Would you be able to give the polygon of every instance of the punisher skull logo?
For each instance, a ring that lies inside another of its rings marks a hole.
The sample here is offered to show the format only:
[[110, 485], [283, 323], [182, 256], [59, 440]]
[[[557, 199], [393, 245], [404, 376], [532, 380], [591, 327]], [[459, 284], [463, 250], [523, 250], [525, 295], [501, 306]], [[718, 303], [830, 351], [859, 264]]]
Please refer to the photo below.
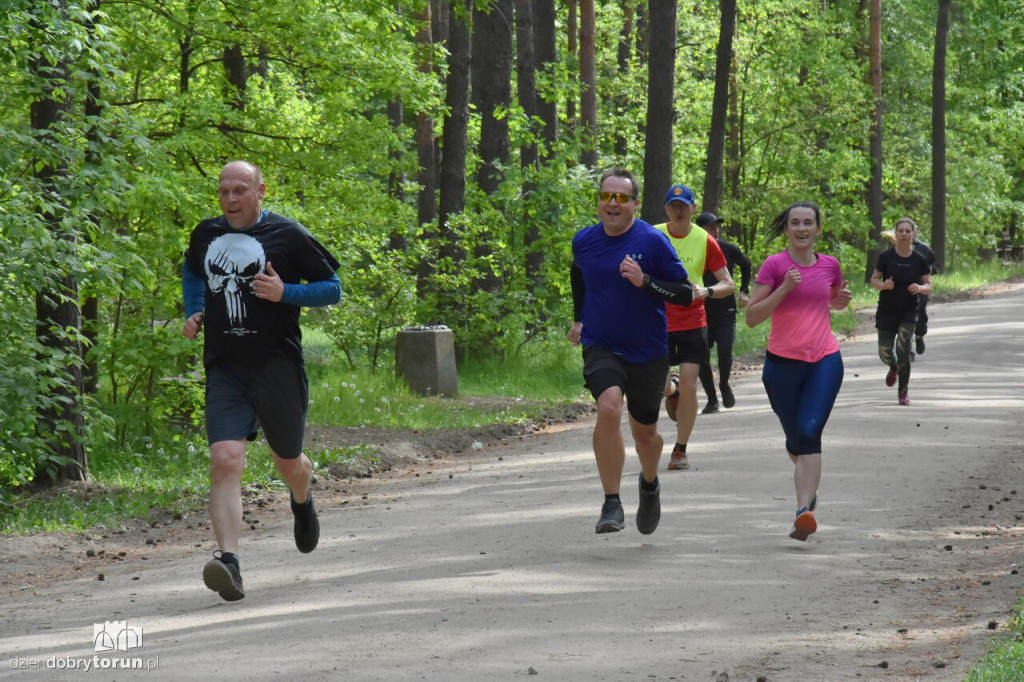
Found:
[[212, 241], [207, 252], [205, 267], [209, 288], [213, 294], [224, 297], [229, 323], [234, 330], [244, 328], [246, 315], [246, 297], [252, 296], [251, 284], [256, 274], [263, 272], [266, 260], [266, 255], [261, 244], [250, 236], [239, 234], [225, 234]]

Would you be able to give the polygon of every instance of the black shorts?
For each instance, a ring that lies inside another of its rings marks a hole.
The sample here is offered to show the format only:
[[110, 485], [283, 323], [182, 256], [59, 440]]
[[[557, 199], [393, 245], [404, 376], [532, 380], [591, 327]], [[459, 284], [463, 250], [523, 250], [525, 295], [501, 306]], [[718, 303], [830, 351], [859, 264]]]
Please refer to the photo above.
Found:
[[627, 410], [631, 417], [641, 424], [648, 425], [656, 423], [660, 409], [668, 366], [667, 358], [643, 363], [631, 363], [601, 347], [591, 346], [583, 350], [585, 386], [590, 390], [595, 400], [609, 387], [616, 386], [622, 389], [627, 401]]
[[876, 310], [876, 328], [885, 331], [897, 332], [900, 326], [908, 323], [916, 325], [918, 317], [918, 307], [904, 308], [903, 310], [889, 311]]
[[207, 380], [205, 413], [207, 437], [210, 444], [226, 440], [254, 439], [260, 427], [272, 451], [282, 459], [295, 459], [302, 453], [305, 422], [308, 404], [308, 384], [303, 365], [285, 357], [274, 357], [257, 364], [235, 363], [221, 359], [206, 369]]
[[708, 331], [707, 326], [697, 329], [669, 332], [668, 337], [669, 351], [668, 360], [671, 367], [685, 363], [702, 364], [707, 361], [709, 348], [708, 341]]

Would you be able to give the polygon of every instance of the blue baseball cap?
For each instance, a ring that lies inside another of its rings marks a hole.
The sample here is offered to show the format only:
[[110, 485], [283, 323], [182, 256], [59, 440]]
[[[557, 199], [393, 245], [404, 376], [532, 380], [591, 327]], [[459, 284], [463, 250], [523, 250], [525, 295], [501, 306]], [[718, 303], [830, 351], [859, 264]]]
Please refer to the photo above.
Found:
[[692, 190], [684, 185], [675, 185], [669, 189], [666, 196], [666, 205], [675, 201], [681, 201], [688, 205], [694, 204], [695, 200], [694, 194]]

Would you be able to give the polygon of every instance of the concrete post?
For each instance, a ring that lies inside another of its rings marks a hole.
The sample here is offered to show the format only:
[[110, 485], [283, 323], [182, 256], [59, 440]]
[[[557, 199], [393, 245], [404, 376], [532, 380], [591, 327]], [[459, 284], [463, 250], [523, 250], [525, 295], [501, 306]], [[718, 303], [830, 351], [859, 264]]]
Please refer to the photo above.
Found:
[[443, 324], [426, 327], [411, 327], [399, 331], [396, 336], [395, 366], [397, 375], [405, 379], [411, 390], [423, 395], [442, 395], [448, 397], [456, 396], [458, 389], [453, 332]]

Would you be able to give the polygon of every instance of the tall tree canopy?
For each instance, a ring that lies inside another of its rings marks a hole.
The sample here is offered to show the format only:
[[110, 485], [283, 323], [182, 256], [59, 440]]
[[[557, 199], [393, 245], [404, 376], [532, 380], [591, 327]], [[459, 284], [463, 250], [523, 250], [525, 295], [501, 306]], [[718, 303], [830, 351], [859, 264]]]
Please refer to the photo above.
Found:
[[[262, 165], [269, 189], [267, 206], [303, 221], [343, 258], [344, 304], [307, 320], [328, 332], [346, 363], [385, 367], [395, 330], [410, 323], [444, 322], [454, 329], [462, 352], [502, 353], [560, 337], [568, 318], [569, 237], [595, 218], [595, 175], [612, 162], [643, 174], [649, 124], [658, 124], [671, 173], [641, 179], [646, 197], [662, 196], [668, 181], [709, 188], [711, 199], [755, 258], [769, 251], [758, 236], [771, 215], [796, 198], [819, 201], [829, 223], [826, 247], [850, 269], [859, 269], [873, 243], [867, 189], [872, 177], [870, 139], [875, 98], [868, 75], [868, 19], [859, 4], [771, 0], [737, 4], [731, 62], [721, 53], [724, 1], [680, 0], [670, 26], [652, 16], [648, 0], [594, 0], [578, 18], [552, 0], [478, 2], [267, 0], [57, 1], [9, 0], [0, 16], [0, 244], [7, 265], [0, 293], [0, 484], [74, 469], [75, 447], [152, 438], [160, 428], [194, 429], [197, 394], [194, 349], [179, 338], [181, 253], [187, 233], [199, 220], [217, 212], [215, 180], [222, 163], [242, 157]], [[1019, 226], [1024, 208], [1024, 8], [990, 0], [962, 0], [949, 5], [945, 58], [945, 204], [943, 253], [948, 270], [976, 258], [977, 249]], [[879, 174], [881, 225], [910, 214], [931, 237], [932, 185], [932, 79], [936, 42], [936, 5], [925, 0], [891, 0], [882, 4], [880, 22], [884, 166]], [[674, 36], [674, 54], [656, 72], [675, 92], [667, 103], [648, 95], [653, 34]], [[724, 141], [726, 187], [717, 188]], [[582, 81], [579, 45], [587, 46]]]

